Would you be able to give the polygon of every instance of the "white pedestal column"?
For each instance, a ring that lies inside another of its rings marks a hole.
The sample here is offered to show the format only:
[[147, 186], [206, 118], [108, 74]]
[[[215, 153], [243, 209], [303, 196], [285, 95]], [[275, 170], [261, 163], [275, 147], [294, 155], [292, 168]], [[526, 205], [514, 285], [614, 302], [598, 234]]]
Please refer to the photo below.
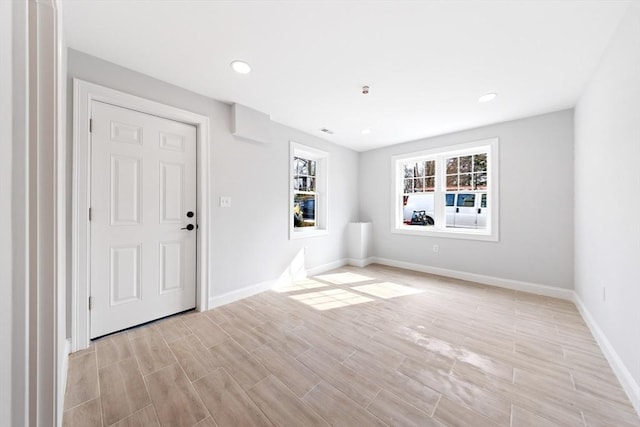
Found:
[[348, 223], [347, 237], [348, 245], [347, 251], [349, 264], [354, 266], [363, 267], [371, 263], [372, 235], [372, 223], [367, 222]]

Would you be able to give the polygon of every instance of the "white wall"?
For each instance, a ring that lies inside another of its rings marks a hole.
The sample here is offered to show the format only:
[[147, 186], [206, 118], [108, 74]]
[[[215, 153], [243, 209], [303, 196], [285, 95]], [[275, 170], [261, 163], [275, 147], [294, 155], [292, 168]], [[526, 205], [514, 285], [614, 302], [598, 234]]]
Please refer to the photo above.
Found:
[[[598, 68], [577, 105], [575, 116], [575, 289], [578, 296], [620, 359], [635, 387], [635, 404], [640, 413], [640, 308], [640, 4], [636, 2], [632, 5], [613, 38]], [[606, 286], [606, 302], [602, 296]]]
[[[397, 145], [362, 153], [360, 157], [360, 220], [373, 222], [374, 256], [409, 263], [562, 288], [571, 289], [573, 282], [573, 110], [568, 110]], [[491, 242], [391, 234], [391, 156], [410, 152], [486, 139], [498, 136], [500, 147], [500, 242]], [[439, 253], [432, 252], [433, 244], [439, 244]]]
[[[278, 279], [301, 249], [306, 248], [306, 268], [317, 267], [346, 258], [346, 224], [357, 219], [357, 202], [356, 183], [358, 167], [358, 153], [279, 124], [272, 123], [272, 139], [270, 143], [254, 143], [238, 140], [230, 134], [231, 106], [160, 81], [74, 50], [68, 50], [68, 74], [70, 79], [74, 77], [187, 110], [208, 116], [211, 122], [211, 152], [213, 164], [211, 179], [212, 221], [211, 264], [213, 279], [210, 295], [214, 298], [258, 283]], [[288, 203], [289, 191], [289, 139], [330, 152], [330, 193], [329, 236], [288, 241], [289, 211]], [[71, 195], [71, 103], [73, 99], [69, 91], [68, 116], [68, 153], [67, 190]], [[232, 208], [220, 208], [218, 202], [219, 196], [232, 196]], [[68, 230], [72, 229], [68, 218]]]

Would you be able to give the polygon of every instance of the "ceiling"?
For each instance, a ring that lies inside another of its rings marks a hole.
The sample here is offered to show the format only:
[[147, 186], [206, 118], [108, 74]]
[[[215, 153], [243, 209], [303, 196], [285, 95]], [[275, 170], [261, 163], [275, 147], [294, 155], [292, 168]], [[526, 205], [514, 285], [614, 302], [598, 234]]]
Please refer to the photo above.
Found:
[[[63, 5], [65, 35], [68, 46], [184, 88], [227, 103], [239, 103], [270, 115], [276, 121], [359, 151], [572, 107], [575, 105], [630, 2], [605, 0], [601, 1], [315, 1], [159, 1], [92, 1], [64, 0]], [[228, 65], [239, 58], [253, 66], [249, 75], [236, 74]], [[478, 103], [478, 96], [494, 91], [500, 95], [490, 103]], [[371, 87], [368, 96], [361, 93], [363, 84]], [[333, 136], [320, 132], [321, 128], [331, 129]], [[372, 130], [365, 136], [360, 131], [365, 128]]]

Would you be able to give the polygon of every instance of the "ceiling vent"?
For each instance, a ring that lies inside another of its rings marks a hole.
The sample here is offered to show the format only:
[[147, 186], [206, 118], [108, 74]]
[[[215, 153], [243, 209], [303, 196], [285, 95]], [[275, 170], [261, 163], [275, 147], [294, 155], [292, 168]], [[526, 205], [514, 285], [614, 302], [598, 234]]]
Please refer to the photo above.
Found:
[[323, 132], [331, 135], [335, 133], [334, 132], [326, 128], [321, 128], [323, 129], [319, 129]]

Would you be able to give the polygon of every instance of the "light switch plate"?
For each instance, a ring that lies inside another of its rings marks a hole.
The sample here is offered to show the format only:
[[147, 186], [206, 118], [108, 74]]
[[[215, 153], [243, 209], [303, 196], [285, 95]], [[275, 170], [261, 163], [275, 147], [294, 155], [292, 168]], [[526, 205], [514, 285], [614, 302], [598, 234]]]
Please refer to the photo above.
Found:
[[220, 207], [226, 208], [230, 208], [231, 206], [231, 197], [227, 196], [221, 196], [219, 200]]

